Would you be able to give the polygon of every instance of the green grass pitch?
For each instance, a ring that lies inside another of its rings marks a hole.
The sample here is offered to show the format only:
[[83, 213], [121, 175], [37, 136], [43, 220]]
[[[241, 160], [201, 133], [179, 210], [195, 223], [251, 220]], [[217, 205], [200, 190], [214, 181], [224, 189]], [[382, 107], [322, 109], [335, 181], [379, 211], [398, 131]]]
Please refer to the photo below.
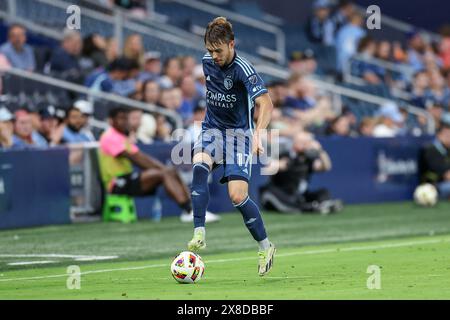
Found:
[[[207, 250], [201, 253], [206, 265], [205, 276], [198, 284], [184, 285], [176, 283], [170, 274], [169, 266], [172, 259], [177, 253], [184, 250], [192, 234], [192, 225], [180, 223], [177, 217], [163, 219], [160, 223], [141, 221], [135, 224], [97, 223], [0, 231], [0, 299], [254, 299], [450, 299], [450, 203], [440, 203], [437, 207], [428, 209], [419, 208], [410, 203], [347, 206], [341, 214], [329, 216], [309, 215], [281, 215], [265, 212], [264, 218], [269, 236], [278, 248], [274, 268], [270, 274], [262, 278], [257, 275], [257, 249], [238, 213], [224, 214], [221, 222], [207, 226]], [[67, 286], [69, 265], [79, 265], [81, 272], [81, 288], [69, 290]], [[372, 274], [367, 272], [370, 265], [379, 267], [381, 289], [368, 289], [367, 283]], [[38, 261], [42, 264], [27, 264]]]

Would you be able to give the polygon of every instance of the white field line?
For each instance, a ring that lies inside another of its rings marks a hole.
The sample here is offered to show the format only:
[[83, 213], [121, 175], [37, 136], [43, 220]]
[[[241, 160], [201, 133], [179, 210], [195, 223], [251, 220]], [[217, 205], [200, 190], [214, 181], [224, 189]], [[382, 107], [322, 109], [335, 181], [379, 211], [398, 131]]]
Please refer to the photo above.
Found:
[[[301, 255], [318, 254], [342, 252], [356, 251], [373, 250], [389, 248], [395, 248], [419, 245], [435, 244], [445, 242], [450, 242], [450, 238], [429, 240], [382, 244], [378, 245], [360, 246], [327, 249], [323, 249], [303, 251], [280, 254], [275, 255], [277, 258], [284, 257]], [[148, 269], [152, 268], [169, 267], [169, 264], [156, 264], [154, 265], [147, 265], [136, 267], [129, 267], [108, 269], [96, 270], [82, 272], [78, 275], [85, 275], [99, 273], [103, 273], [119, 271], [127, 271]], [[29, 277], [16, 278], [0, 279], [0, 282], [18, 281], [25, 280], [35, 280], [52, 278], [67, 277], [69, 274], [60, 274], [56, 275], [52, 275]], [[256, 258], [252, 257], [246, 257], [244, 258], [218, 259], [216, 260], [205, 261], [206, 264], [213, 263], [233, 262], [237, 261], [252, 260]]]
[[13, 266], [22, 265], [27, 265], [40, 264], [44, 264], [55, 263], [59, 261], [51, 260], [45, 260], [43, 261], [30, 261], [16, 262], [8, 263], [7, 265]]
[[86, 261], [105, 260], [116, 259], [119, 257], [117, 256], [103, 256], [79, 255], [57, 254], [0, 254], [0, 258], [64, 258], [73, 259], [76, 261]]

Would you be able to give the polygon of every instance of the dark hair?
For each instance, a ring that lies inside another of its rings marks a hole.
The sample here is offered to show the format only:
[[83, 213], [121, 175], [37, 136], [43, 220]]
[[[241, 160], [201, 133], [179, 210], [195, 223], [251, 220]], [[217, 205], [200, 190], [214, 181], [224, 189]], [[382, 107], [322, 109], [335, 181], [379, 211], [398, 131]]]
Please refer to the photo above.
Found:
[[118, 57], [120, 58], [117, 58], [110, 63], [107, 68], [107, 71], [111, 72], [112, 71], [131, 71], [129, 70], [133, 69], [133, 61], [127, 58], [123, 57]]
[[128, 113], [130, 110], [128, 108], [121, 106], [117, 106], [110, 109], [109, 114], [109, 118], [113, 119], [119, 115], [117, 114], [124, 113], [128, 114]]
[[358, 44], [357, 48], [357, 52], [359, 53], [366, 49], [369, 45], [375, 41], [371, 36], [366, 36], [362, 38], [361, 38]]
[[74, 106], [71, 106], [71, 107], [67, 109], [66, 114], [65, 113], [66, 118], [70, 118], [69, 117], [71, 113], [71, 112], [76, 111], [80, 112], [81, 114], [82, 112], [82, 111]]
[[95, 33], [92, 33], [85, 37], [83, 41], [83, 48], [82, 52], [84, 56], [91, 56], [94, 52], [101, 51], [101, 49], [97, 47], [94, 41], [95, 36], [99, 35]]
[[232, 28], [232, 24], [224, 17], [218, 17], [211, 21], [208, 25], [204, 36], [204, 40], [205, 44], [209, 43], [213, 45], [216, 45], [224, 43], [228, 44], [230, 41], [234, 40], [234, 33]]
[[347, 6], [349, 5], [353, 5], [353, 1], [349, 0], [339, 0], [338, 4], [337, 5], [338, 8], [342, 8]]

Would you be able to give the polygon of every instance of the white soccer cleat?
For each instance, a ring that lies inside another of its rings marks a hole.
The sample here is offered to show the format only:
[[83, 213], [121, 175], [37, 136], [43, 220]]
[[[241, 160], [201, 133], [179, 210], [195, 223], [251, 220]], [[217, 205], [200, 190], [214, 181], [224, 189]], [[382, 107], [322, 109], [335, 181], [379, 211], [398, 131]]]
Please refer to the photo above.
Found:
[[196, 252], [197, 252], [206, 248], [205, 234], [201, 230], [194, 232], [194, 235], [192, 239], [188, 244], [187, 246], [189, 251]]
[[[212, 212], [206, 211], [205, 222], [208, 223], [216, 222], [220, 220], [221, 218], [219, 215], [211, 213]], [[180, 218], [181, 222], [186, 223], [192, 223], [194, 218], [193, 216], [193, 212], [191, 211], [190, 213], [184, 212], [180, 215]]]
[[276, 249], [272, 242], [271, 244], [270, 242], [270, 246], [268, 249], [261, 251], [258, 252], [259, 259], [258, 268], [258, 272], [260, 276], [264, 276], [265, 275], [272, 269], [274, 261], [274, 256], [276, 252]]

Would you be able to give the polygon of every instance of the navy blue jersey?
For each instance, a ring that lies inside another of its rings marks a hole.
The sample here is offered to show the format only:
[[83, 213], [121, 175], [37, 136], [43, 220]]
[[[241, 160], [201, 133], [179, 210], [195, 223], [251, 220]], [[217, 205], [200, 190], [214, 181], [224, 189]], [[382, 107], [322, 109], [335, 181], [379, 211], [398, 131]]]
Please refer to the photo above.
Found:
[[216, 65], [213, 59], [209, 53], [205, 54], [202, 60], [204, 73], [206, 80], [206, 90], [207, 111], [203, 125], [205, 129], [216, 128], [222, 130], [233, 129], [253, 130], [254, 99], [259, 96], [267, 92], [263, 81], [252, 66], [235, 52], [232, 62], [226, 66], [222, 67]]

